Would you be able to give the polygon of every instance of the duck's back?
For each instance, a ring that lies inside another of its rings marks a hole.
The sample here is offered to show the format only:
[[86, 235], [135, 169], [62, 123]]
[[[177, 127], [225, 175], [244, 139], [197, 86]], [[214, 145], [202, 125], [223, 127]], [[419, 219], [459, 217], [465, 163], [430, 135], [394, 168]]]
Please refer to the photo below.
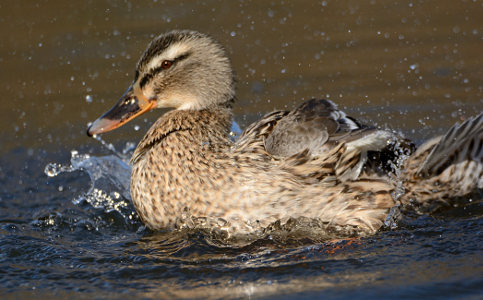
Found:
[[234, 147], [235, 151], [249, 151], [265, 153], [270, 159], [283, 160], [289, 157], [302, 154], [310, 159], [326, 156], [336, 146], [344, 144], [346, 155], [340, 163], [339, 174], [346, 173], [342, 177], [346, 179], [356, 179], [362, 171], [364, 165], [367, 170], [387, 173], [392, 167], [398, 153], [410, 154], [413, 150], [413, 144], [388, 130], [383, 130], [363, 124], [355, 119], [348, 116], [331, 101], [323, 99], [313, 99], [305, 102], [292, 111], [278, 111], [268, 114], [260, 120], [247, 128]]
[[372, 130], [368, 127], [362, 125], [353, 119], [346, 116], [344, 112], [340, 111], [332, 101], [313, 99], [305, 102], [297, 108], [286, 115], [279, 121], [265, 141], [265, 146], [268, 152], [276, 156], [287, 157], [298, 153], [306, 149], [314, 156], [325, 152], [339, 142], [346, 142], [353, 138], [360, 137], [364, 132]]

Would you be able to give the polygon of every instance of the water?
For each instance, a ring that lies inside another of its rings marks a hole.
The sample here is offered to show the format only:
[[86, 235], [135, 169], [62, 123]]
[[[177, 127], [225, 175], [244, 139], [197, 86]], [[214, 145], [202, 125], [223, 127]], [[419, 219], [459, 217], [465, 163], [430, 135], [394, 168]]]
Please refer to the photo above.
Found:
[[424, 1], [402, 2], [374, 1], [270, 1], [194, 1], [187, 3], [177, 1], [121, 2], [66, 2], [49, 0], [38, 3], [11, 2], [0, 4], [0, 88], [2, 95], [0, 150], [0, 298], [30, 299], [34, 297], [71, 298], [307, 298], [482, 298], [483, 270], [481, 261], [483, 209], [480, 199], [467, 199], [469, 205], [450, 209], [433, 216], [405, 216], [398, 221], [388, 218], [386, 228], [373, 237], [351, 240], [333, 241], [272, 235], [242, 247], [228, 247], [200, 232], [151, 232], [139, 221], [129, 200], [129, 156], [138, 141], [159, 113], [151, 113], [101, 138], [107, 146], [85, 136], [86, 125], [111, 106], [130, 84], [134, 66], [141, 52], [154, 35], [175, 28], [190, 28], [209, 33], [226, 47], [237, 75], [237, 99], [234, 116], [242, 128], [273, 108], [293, 108], [303, 99], [328, 96], [350, 115], [369, 123], [397, 130], [416, 141], [444, 132], [451, 124], [483, 111], [481, 46], [483, 9], [479, 1]]
[[[6, 175], [14, 171], [29, 174], [30, 183], [10, 185], [17, 188], [1, 194], [0, 260], [2, 293], [14, 293], [18, 297], [48, 296], [65, 297], [101, 297], [189, 298], [278, 297], [283, 296], [304, 299], [308, 297], [348, 298], [385, 297], [405, 298], [439, 296], [461, 298], [481, 295], [481, 281], [482, 205], [478, 204], [448, 211], [438, 216], [405, 216], [395, 230], [387, 229], [372, 237], [360, 239], [320, 242], [309, 240], [266, 238], [239, 249], [213, 244], [209, 237], [199, 232], [152, 232], [146, 229], [133, 214], [134, 210], [123, 194], [124, 182], [113, 180], [112, 169], [125, 168], [123, 161], [114, 156], [93, 157], [72, 153], [72, 167], [54, 177], [42, 176], [42, 169], [39, 161], [32, 159], [26, 161], [27, 168], [2, 159], [2, 174]], [[120, 194], [111, 197], [96, 196], [97, 203], [88, 200], [88, 195], [96, 195], [95, 188]], [[42, 160], [59, 159], [46, 153], [36, 153]], [[20, 151], [11, 155], [15, 158], [28, 156]], [[11, 181], [7, 176], [2, 180]]]
[[[477, 202], [461, 208], [452, 209], [435, 216], [405, 216], [396, 223], [391, 220], [383, 231], [370, 238], [325, 241], [279, 235], [271, 235], [242, 247], [228, 246], [199, 231], [165, 232], [152, 232], [145, 228], [138, 218], [129, 200], [129, 166], [126, 162], [133, 144], [129, 143], [120, 151], [100, 140], [107, 151], [117, 155], [93, 156], [75, 151], [70, 152], [70, 161], [43, 151], [28, 154], [21, 150], [10, 153], [11, 160], [1, 159], [2, 181], [15, 188], [1, 193], [0, 234], [0, 257], [2, 293], [28, 298], [41, 296], [70, 297], [101, 297], [188, 298], [305, 298], [321, 297], [337, 299], [386, 297], [405, 298], [440, 296], [460, 298], [481, 296], [481, 254], [483, 215], [482, 204]], [[13, 183], [12, 172], [30, 181]], [[66, 163], [48, 163], [43, 170], [42, 162], [54, 160]], [[18, 157], [28, 157], [24, 163]]]

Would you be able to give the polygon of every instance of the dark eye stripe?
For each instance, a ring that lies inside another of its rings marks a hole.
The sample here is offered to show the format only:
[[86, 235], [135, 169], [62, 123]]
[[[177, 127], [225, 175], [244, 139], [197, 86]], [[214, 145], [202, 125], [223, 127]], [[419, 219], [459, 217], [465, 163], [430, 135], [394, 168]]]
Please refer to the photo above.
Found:
[[[143, 77], [142, 78], [140, 82], [140, 86], [141, 88], [147, 84], [155, 75], [167, 69], [161, 65], [153, 69]], [[192, 53], [188, 52], [174, 59], [172, 62], [173, 65], [187, 58]]]
[[178, 62], [183, 60], [187, 58], [187, 57], [191, 55], [191, 54], [192, 53], [188, 52], [184, 54], [179, 56], [179, 57], [176, 58], [174, 62]]
[[140, 86], [141, 88], [145, 86], [148, 82], [148, 81], [152, 79], [153, 75], [150, 73], [148, 74], [146, 74], [140, 81]]

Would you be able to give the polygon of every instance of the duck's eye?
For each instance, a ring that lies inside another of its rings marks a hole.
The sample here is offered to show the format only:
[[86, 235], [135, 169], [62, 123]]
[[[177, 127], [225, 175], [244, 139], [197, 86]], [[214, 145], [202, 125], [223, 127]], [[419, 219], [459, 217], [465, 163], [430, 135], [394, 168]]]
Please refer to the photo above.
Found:
[[161, 65], [161, 66], [163, 69], [167, 69], [171, 67], [173, 63], [172, 61], [168, 60], [164, 60]]

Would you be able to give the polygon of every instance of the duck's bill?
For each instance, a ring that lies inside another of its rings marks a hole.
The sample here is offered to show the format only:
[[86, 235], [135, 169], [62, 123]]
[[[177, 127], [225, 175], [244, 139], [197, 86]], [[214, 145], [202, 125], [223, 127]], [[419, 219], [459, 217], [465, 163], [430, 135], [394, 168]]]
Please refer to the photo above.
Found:
[[107, 132], [115, 129], [123, 125], [138, 116], [152, 109], [154, 105], [155, 101], [148, 101], [144, 96], [135, 94], [132, 85], [116, 104], [108, 111], [90, 125], [87, 130], [87, 135], [91, 136]]

